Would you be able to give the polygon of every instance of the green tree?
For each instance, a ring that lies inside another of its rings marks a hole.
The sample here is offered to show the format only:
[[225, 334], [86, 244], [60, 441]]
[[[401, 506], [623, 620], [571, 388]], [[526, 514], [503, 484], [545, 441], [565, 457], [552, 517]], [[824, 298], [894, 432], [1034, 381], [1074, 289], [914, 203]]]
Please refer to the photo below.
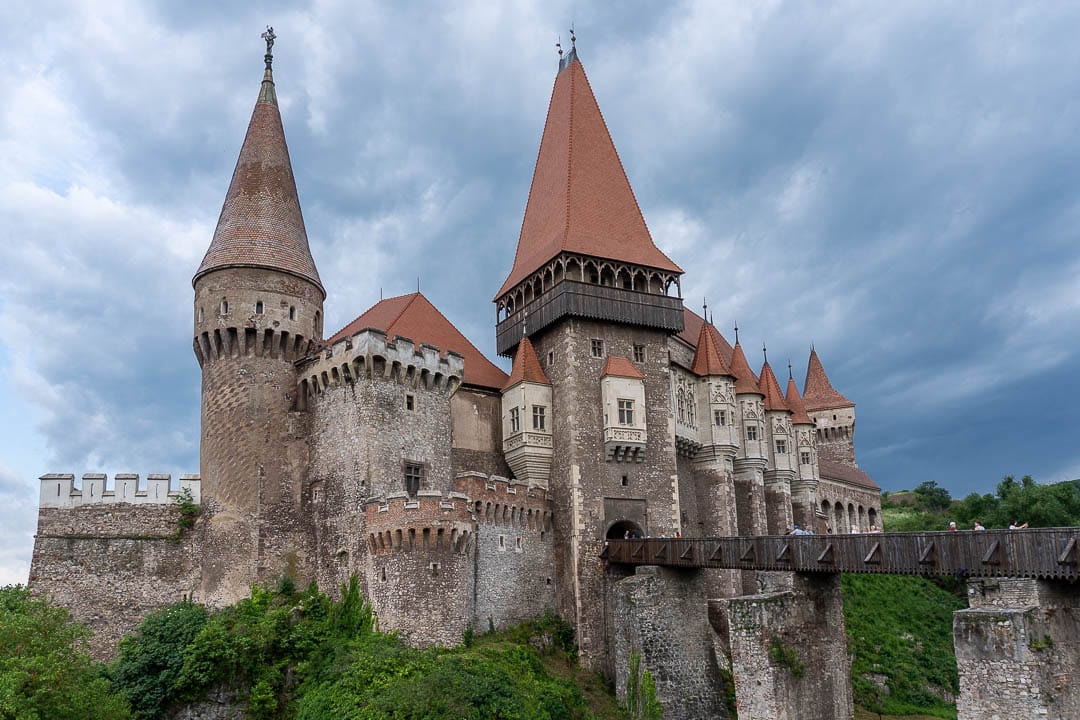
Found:
[[913, 491], [916, 498], [916, 504], [919, 509], [932, 512], [945, 510], [949, 508], [952, 502], [950, 494], [946, 488], [938, 486], [935, 481], [925, 481], [916, 487]]
[[0, 587], [0, 717], [15, 720], [123, 720], [133, 717], [124, 698], [115, 693], [102, 671], [102, 666], [90, 658], [86, 642], [90, 632], [85, 627], [71, 621], [66, 611], [30, 597], [27, 590], [20, 586]]

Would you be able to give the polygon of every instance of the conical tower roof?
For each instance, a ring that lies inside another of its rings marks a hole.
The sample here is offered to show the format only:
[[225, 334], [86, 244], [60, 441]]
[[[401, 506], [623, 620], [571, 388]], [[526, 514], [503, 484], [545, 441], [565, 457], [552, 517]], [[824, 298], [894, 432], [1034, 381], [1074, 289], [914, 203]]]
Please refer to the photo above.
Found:
[[804, 388], [803, 397], [806, 407], [810, 411], [846, 407], [855, 407], [853, 403], [833, 388], [826, 374], [822, 364], [814, 348], [812, 348], [809, 359], [807, 373]]
[[759, 388], [761, 393], [765, 396], [764, 404], [766, 411], [789, 411], [779, 385], [778, 381], [769, 363], [767, 361], [763, 364], [760, 376]]
[[193, 279], [193, 283], [206, 273], [228, 267], [258, 267], [282, 271], [310, 281], [325, 293], [310, 250], [276, 96], [271, 67], [271, 56], [268, 52], [261, 87], [211, 244]]
[[694, 359], [691, 370], [695, 374], [702, 377], [709, 376], [724, 375], [731, 376], [732, 373], [717, 343], [716, 336], [720, 335], [710, 323], [702, 322], [698, 337]]
[[792, 412], [792, 416], [791, 420], [793, 424], [805, 424], [812, 425], [813, 423], [808, 414], [804, 403], [800, 395], [796, 384], [793, 378], [789, 376], [785, 401], [788, 408]]
[[529, 338], [525, 335], [519, 344], [513, 360], [512, 371], [508, 379], [502, 388], [504, 391], [521, 382], [527, 382], [551, 385], [550, 381], [541, 367], [536, 351]]
[[573, 49], [556, 77], [512, 270], [496, 295], [496, 300], [523, 279], [561, 252], [565, 251], [641, 265], [676, 273], [683, 271], [654, 244], [581, 63]]
[[732, 374], [736, 379], [735, 389], [737, 394], [751, 393], [762, 394], [759, 385], [758, 378], [750, 368], [740, 343], [736, 341], [733, 349], [730, 367]]

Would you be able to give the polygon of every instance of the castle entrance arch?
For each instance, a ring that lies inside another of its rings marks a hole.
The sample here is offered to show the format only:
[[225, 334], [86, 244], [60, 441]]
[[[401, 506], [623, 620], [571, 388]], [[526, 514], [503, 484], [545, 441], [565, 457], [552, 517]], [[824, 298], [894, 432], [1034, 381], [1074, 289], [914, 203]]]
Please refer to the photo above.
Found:
[[630, 537], [635, 537], [640, 538], [645, 537], [643, 530], [637, 523], [629, 520], [622, 520], [612, 523], [608, 530], [605, 537], [609, 540], [614, 539], [625, 539], [628, 532]]

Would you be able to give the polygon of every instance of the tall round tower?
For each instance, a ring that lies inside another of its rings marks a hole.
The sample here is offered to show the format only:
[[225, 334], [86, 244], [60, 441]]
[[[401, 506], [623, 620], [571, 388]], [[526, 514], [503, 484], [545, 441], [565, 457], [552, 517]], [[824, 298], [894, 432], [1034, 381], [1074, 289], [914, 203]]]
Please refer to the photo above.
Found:
[[264, 77], [210, 247], [194, 277], [194, 350], [202, 370], [200, 465], [204, 495], [213, 517], [207, 527], [201, 599], [218, 605], [248, 595], [251, 583], [305, 574], [307, 552], [300, 502], [306, 464], [306, 435], [299, 417], [292, 416], [298, 387], [294, 363], [321, 341], [324, 291], [311, 255], [279, 111], [271, 69], [273, 32], [268, 28]]

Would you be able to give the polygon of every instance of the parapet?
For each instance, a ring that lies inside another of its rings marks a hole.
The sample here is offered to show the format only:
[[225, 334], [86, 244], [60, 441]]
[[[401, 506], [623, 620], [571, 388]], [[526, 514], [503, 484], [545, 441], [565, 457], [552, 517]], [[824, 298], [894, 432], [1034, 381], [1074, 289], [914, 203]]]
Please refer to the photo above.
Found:
[[301, 399], [317, 395], [336, 385], [351, 384], [361, 378], [394, 380], [413, 386], [420, 384], [427, 388], [445, 389], [451, 392], [460, 386], [465, 358], [452, 351], [441, 352], [439, 348], [400, 337], [392, 341], [380, 330], [368, 328], [323, 349], [318, 357], [305, 361], [299, 369]]
[[107, 475], [98, 473], [87, 473], [83, 475], [80, 489], [75, 487], [75, 475], [54, 473], [40, 476], [39, 508], [72, 508], [85, 505], [115, 503], [144, 504], [172, 504], [186, 490], [190, 492], [193, 502], [201, 504], [201, 486], [200, 475], [180, 475], [178, 490], [171, 489], [171, 474], [148, 474], [145, 487], [139, 488], [139, 474], [119, 473], [114, 476], [113, 489], [107, 488]]
[[454, 480], [455, 488], [469, 497], [476, 521], [488, 525], [500, 525], [542, 531], [550, 530], [552, 519], [552, 503], [543, 487], [496, 475], [489, 476], [473, 471], [458, 473]]
[[373, 554], [395, 551], [411, 551], [415, 550], [465, 552], [476, 526], [468, 497], [460, 493], [443, 494], [436, 491], [420, 490], [415, 497], [404, 493], [394, 493], [382, 498], [374, 498], [368, 501], [366, 508], [369, 548]]

